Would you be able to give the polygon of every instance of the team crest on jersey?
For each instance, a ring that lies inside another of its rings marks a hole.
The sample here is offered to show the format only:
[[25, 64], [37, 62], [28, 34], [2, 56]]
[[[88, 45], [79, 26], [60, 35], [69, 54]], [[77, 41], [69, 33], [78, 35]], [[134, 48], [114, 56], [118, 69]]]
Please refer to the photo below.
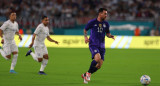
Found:
[[96, 26], [97, 26], [97, 24], [93, 25]]
[[103, 24], [104, 29], [106, 26], [106, 24]]
[[94, 52], [97, 52], [97, 50], [94, 50]]
[[102, 26], [102, 24], [99, 24], [100, 29]]

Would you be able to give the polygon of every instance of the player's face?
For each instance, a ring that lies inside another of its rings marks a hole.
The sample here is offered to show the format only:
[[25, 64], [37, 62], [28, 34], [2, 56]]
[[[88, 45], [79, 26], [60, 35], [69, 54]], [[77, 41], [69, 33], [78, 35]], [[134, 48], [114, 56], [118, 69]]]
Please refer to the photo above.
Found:
[[15, 21], [16, 19], [16, 13], [11, 13], [10, 16], [10, 20], [11, 20]]
[[105, 20], [107, 16], [107, 11], [103, 10], [104, 11], [100, 13], [100, 16], [102, 20]]
[[49, 19], [47, 18], [45, 18], [42, 20], [43, 24], [47, 26], [49, 23]]

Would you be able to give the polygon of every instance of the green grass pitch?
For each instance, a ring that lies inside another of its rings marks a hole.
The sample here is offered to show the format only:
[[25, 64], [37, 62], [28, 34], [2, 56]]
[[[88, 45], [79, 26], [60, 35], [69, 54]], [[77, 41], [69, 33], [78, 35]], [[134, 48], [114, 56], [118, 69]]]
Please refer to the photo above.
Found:
[[81, 74], [87, 71], [90, 65], [91, 61], [91, 55], [88, 48], [48, 48], [49, 54], [49, 62], [45, 70], [45, 72], [49, 75], [38, 75], [38, 72], [41, 64], [33, 60], [31, 56], [25, 57], [25, 54], [28, 50], [28, 48], [19, 48], [19, 55], [17, 64], [15, 70], [19, 74], [10, 74], [9, 72], [11, 61], [6, 61], [1, 55], [0, 58], [0, 86], [142, 86], [140, 83], [140, 77], [145, 74], [149, 75], [151, 78], [151, 82], [149, 86], [160, 86], [160, 80], [159, 82], [160, 72], [160, 50], [156, 50], [134, 49], [106, 49], [105, 61], [101, 69], [96, 72], [96, 73], [92, 75], [91, 80], [88, 84], [83, 84], [83, 81], [81, 77]]

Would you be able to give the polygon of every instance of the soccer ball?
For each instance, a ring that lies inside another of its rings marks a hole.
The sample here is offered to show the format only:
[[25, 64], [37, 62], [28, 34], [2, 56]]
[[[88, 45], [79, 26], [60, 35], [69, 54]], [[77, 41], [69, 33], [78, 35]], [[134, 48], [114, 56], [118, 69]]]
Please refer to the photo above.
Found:
[[148, 85], [149, 85], [150, 81], [151, 83], [151, 79], [148, 75], [144, 75], [142, 76], [141, 76], [140, 80], [141, 84], [145, 86]]

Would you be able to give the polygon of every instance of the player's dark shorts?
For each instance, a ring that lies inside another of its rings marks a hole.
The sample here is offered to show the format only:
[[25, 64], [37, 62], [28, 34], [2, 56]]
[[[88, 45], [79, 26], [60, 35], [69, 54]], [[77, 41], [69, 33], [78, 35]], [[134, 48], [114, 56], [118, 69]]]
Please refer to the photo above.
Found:
[[92, 59], [94, 59], [94, 56], [98, 53], [100, 53], [101, 57], [101, 58], [104, 62], [105, 49], [106, 48], [102, 48], [95, 46], [89, 46], [90, 51], [92, 55]]

